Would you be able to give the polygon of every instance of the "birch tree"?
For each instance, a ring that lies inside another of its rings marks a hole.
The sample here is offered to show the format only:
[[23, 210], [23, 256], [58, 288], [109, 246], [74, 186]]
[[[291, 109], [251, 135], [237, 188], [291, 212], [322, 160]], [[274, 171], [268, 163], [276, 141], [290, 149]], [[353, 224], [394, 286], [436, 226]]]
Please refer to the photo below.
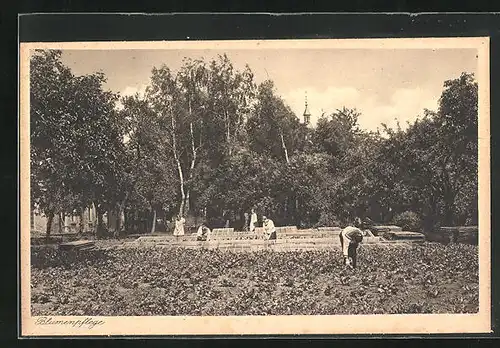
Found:
[[205, 136], [204, 121], [207, 87], [206, 88], [207, 75], [204, 63], [199, 61], [186, 60], [183, 66], [177, 74], [172, 73], [169, 68], [165, 66], [153, 69], [150, 87], [147, 92], [147, 98], [159, 120], [159, 125], [162, 132], [158, 144], [163, 150], [165, 156], [173, 158], [178, 177], [179, 193], [180, 199], [178, 212], [183, 216], [190, 210], [191, 188], [197, 163], [199, 163]]
[[214, 125], [218, 128], [214, 132], [221, 143], [225, 145], [224, 150], [224, 155], [231, 156], [244, 135], [245, 127], [244, 127], [254, 102], [255, 92], [255, 84], [253, 80], [253, 74], [248, 64], [243, 71], [237, 71], [232, 64], [228, 57], [224, 54], [216, 59], [211, 61], [209, 67], [209, 81], [208, 92], [210, 117]]

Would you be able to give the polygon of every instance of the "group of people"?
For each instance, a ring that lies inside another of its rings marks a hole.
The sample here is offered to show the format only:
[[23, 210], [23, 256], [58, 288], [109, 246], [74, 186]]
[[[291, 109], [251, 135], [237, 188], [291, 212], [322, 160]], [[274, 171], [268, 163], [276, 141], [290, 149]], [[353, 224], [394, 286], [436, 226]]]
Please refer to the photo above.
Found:
[[[273, 221], [264, 215], [262, 217], [262, 225], [265, 239], [270, 240], [277, 240], [276, 228]], [[245, 212], [245, 229], [251, 233], [255, 233], [257, 227], [258, 221], [258, 217], [255, 211], [255, 209], [251, 209], [250, 216]]]
[[[340, 242], [343, 256], [343, 264], [351, 267], [356, 268], [357, 264], [357, 249], [367, 231], [362, 229], [367, 227], [360, 219], [356, 219], [354, 226], [348, 226], [343, 229], [339, 235]], [[262, 216], [264, 235], [265, 239], [270, 240], [277, 240], [276, 228], [273, 221], [266, 216]], [[252, 233], [255, 232], [258, 222], [258, 218], [254, 209], [252, 209], [250, 215], [246, 214], [245, 217], [246, 218], [245, 225], [245, 229]], [[207, 224], [202, 223], [198, 228], [196, 235], [198, 241], [210, 241], [211, 231]], [[185, 219], [179, 215], [175, 221], [174, 236], [183, 236]]]
[[[266, 216], [262, 216], [262, 225], [265, 239], [270, 240], [277, 240], [276, 228], [273, 221]], [[258, 218], [256, 213], [253, 208], [250, 215], [246, 214], [245, 230], [250, 232], [254, 234], [258, 223]], [[210, 240], [211, 230], [206, 224], [202, 223], [198, 228], [196, 235], [198, 241], [206, 241]]]
[[[277, 238], [276, 229], [273, 221], [266, 216], [262, 216], [262, 226], [264, 230], [264, 235], [265, 239], [270, 240], [276, 240]], [[250, 215], [246, 214], [245, 230], [249, 231], [253, 233], [255, 232], [258, 222], [258, 218], [256, 213], [253, 208]], [[211, 231], [209, 227], [203, 222], [198, 228], [196, 234], [198, 241], [206, 241], [210, 240]], [[185, 234], [184, 230], [185, 218], [181, 216], [177, 216], [173, 233], [173, 235], [177, 237]]]
[[[184, 230], [185, 218], [181, 216], [177, 216], [173, 233], [173, 235], [177, 237], [182, 236], [184, 236], [185, 232]], [[197, 236], [197, 240], [209, 240], [210, 238], [211, 231], [206, 224], [202, 223], [198, 228], [196, 235]]]

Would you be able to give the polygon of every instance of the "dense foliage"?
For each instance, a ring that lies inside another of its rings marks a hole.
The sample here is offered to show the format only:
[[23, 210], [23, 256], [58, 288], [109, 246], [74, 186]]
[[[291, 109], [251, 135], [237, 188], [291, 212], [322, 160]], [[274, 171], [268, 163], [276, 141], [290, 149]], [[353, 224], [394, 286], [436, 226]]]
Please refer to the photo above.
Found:
[[474, 313], [478, 311], [478, 261], [477, 246], [458, 244], [445, 245], [428, 243], [407, 248], [368, 245], [360, 247], [358, 268], [354, 270], [343, 267], [339, 249], [284, 252], [265, 251], [240, 253], [221, 251], [157, 248], [137, 248], [100, 250], [83, 253], [61, 255], [57, 249], [42, 248], [32, 250], [31, 285], [32, 315], [142, 316], [147, 315], [282, 315], [428, 313]]
[[389, 129], [376, 133], [365, 132], [358, 127], [359, 111], [345, 108], [321, 117], [315, 128], [307, 128], [278, 95], [271, 80], [256, 86], [250, 66], [239, 72], [225, 55], [209, 62], [186, 59], [178, 72], [165, 65], [152, 69], [150, 83], [144, 96], [121, 97], [104, 89], [105, 77], [102, 72], [78, 77], [62, 64], [60, 50], [35, 51], [31, 59], [31, 200], [51, 219], [59, 213], [79, 214], [92, 203], [98, 210], [98, 234], [106, 234], [108, 228], [100, 223], [103, 212], [114, 212], [113, 216], [127, 215], [126, 226], [120, 226], [119, 221], [112, 225], [116, 231], [134, 225], [131, 220], [143, 217], [152, 222], [140, 232], [155, 231], [156, 216], [170, 218], [177, 214], [206, 217], [214, 228], [229, 219], [232, 227], [241, 228], [244, 213], [252, 207], [272, 217], [277, 224], [304, 226], [347, 224], [357, 216], [368, 217], [377, 222], [391, 222], [399, 214], [409, 211], [422, 229], [433, 229], [436, 225], [477, 224], [477, 84], [470, 73], [445, 82], [438, 110], [425, 112], [424, 116], [404, 129]]

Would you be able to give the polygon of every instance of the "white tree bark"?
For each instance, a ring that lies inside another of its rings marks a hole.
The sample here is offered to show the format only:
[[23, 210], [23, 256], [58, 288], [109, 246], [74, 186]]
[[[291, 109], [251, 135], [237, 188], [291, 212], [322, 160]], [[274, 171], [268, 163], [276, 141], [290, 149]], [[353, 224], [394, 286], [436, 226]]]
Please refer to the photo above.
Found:
[[181, 199], [181, 203], [179, 209], [179, 213], [182, 217], [184, 214], [184, 208], [186, 196], [184, 188], [184, 175], [181, 164], [180, 159], [177, 152], [177, 142], [175, 130], [175, 118], [172, 111], [171, 118], [171, 124], [172, 128], [171, 132], [172, 142], [172, 149], [178, 172], [180, 184]]
[[286, 145], [284, 141], [283, 133], [284, 132], [280, 131], [280, 135], [281, 139], [282, 147], [283, 148], [286, 161], [287, 164], [289, 164], [289, 160], [288, 153]]
[[150, 233], [153, 234], [155, 232], [156, 228], [156, 221], [157, 213], [156, 209], [153, 209], [153, 212], [152, 225]]

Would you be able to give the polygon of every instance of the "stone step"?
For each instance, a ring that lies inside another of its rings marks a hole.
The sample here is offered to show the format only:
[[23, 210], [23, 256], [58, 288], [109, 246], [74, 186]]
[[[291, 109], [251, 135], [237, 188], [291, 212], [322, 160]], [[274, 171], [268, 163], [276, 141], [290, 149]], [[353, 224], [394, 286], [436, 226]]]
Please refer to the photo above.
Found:
[[278, 234], [287, 233], [293, 233], [298, 231], [297, 227], [295, 226], [278, 226], [276, 227], [276, 231]]
[[212, 234], [216, 235], [219, 234], [227, 234], [232, 233], [234, 232], [234, 228], [216, 228], [212, 230]]
[[387, 239], [396, 240], [425, 240], [425, 235], [421, 233], [403, 231], [405, 232], [386, 232], [382, 233], [382, 236]]
[[[327, 238], [337, 237], [340, 231], [331, 231], [329, 232], [313, 230], [299, 230], [295, 232], [277, 233], [277, 238], [282, 239]], [[244, 232], [232, 232], [228, 233], [219, 233], [211, 234], [211, 240], [256, 240], [265, 238], [263, 234]], [[196, 241], [196, 234], [191, 234], [187, 235], [177, 237], [170, 235], [166, 235], [140, 236], [137, 240], [140, 242], [152, 242], [175, 241]]]
[[380, 225], [376, 226], [371, 226], [370, 229], [373, 233], [375, 235], [382, 234], [380, 233], [387, 232], [402, 232], [402, 227], [397, 226], [393, 225]]
[[440, 227], [440, 229], [439, 230], [443, 232], [477, 232], [478, 230], [478, 226], [453, 226], [449, 227], [445, 226], [444, 227]]
[[[286, 240], [324, 239], [331, 243], [330, 239], [336, 239], [338, 243], [338, 236], [341, 230], [340, 228], [333, 230], [320, 229], [298, 230], [293, 230], [296, 226], [292, 226], [289, 232], [285, 232], [277, 233], [277, 238], [279, 241]], [[241, 241], [264, 240], [264, 234], [244, 232], [236, 232], [232, 229], [219, 229], [221, 231], [211, 234], [211, 241]], [[196, 234], [187, 234], [183, 236], [166, 235], [150, 235], [140, 236], [136, 241], [140, 243], [167, 243], [190, 242], [196, 242]], [[375, 238], [376, 236], [369, 232], [365, 237], [365, 242], [370, 242], [370, 238]], [[397, 232], [389, 232], [393, 234]]]
[[59, 249], [64, 250], [85, 250], [92, 249], [95, 247], [95, 243], [93, 241], [83, 240], [78, 240], [80, 241], [76, 241], [63, 243], [59, 245]]
[[339, 231], [339, 233], [342, 229], [339, 227], [318, 227], [317, 229], [320, 231]]
[[[316, 229], [307, 229], [299, 230], [294, 226], [286, 226], [282, 227], [276, 227], [278, 239], [295, 238], [325, 238], [338, 236], [342, 229], [338, 227], [320, 227]], [[211, 239], [256, 239], [263, 238], [263, 227], [257, 227], [255, 233], [236, 231], [232, 228], [224, 229], [214, 229], [211, 234]], [[188, 234], [176, 237], [170, 234], [155, 233], [151, 235], [130, 235], [130, 237], [135, 237], [141, 240], [147, 239], [151, 241], [153, 240], [157, 241], [174, 239], [183, 241], [188, 240], [196, 240], [196, 233]], [[373, 237], [374, 233], [369, 233], [367, 237]], [[381, 231], [388, 230], [386, 229], [381, 229]]]
[[[199, 241], [194, 240], [190, 241], [160, 240], [138, 241], [139, 244], [157, 244], [179, 246], [199, 246], [203, 245], [208, 246], [218, 246], [220, 247], [229, 245], [236, 246], [246, 245], [250, 246], [267, 245], [275, 244], [280, 245], [284, 244], [303, 245], [336, 245], [340, 244], [340, 240], [337, 238], [305, 238], [303, 239], [278, 239], [273, 241], [263, 240], [221, 240]], [[364, 237], [362, 244], [367, 244], [378, 243], [382, 241], [382, 237]]]
[[[227, 251], [237, 252], [241, 251], [244, 252], [248, 252], [264, 250], [280, 251], [284, 252], [289, 251], [300, 251], [334, 249], [338, 249], [340, 245], [324, 244], [315, 244], [317, 245], [309, 244], [276, 244], [272, 245], [251, 245], [253, 246], [245, 245], [225, 245], [221, 246], [197, 245], [156, 245], [155, 247], [177, 248], [176, 247], [191, 249], [199, 249]], [[391, 244], [379, 243], [370, 243], [359, 247], [367, 248], [370, 247], [381, 247], [389, 250], [395, 248], [410, 248], [412, 244], [404, 243], [395, 243]]]
[[446, 243], [459, 243], [478, 244], [478, 226], [456, 226], [454, 227], [442, 227], [436, 231], [430, 232], [426, 234], [426, 240], [437, 242]]

